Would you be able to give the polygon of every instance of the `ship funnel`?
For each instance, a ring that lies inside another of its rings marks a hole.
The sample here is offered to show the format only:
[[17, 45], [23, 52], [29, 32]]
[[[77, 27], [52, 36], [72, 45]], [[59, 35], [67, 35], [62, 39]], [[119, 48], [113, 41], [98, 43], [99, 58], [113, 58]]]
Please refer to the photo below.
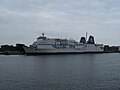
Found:
[[90, 36], [88, 42], [87, 40], [87, 44], [95, 44], [94, 37], [92, 36]]
[[85, 37], [81, 37], [80, 43], [81, 43], [85, 44], [86, 42], [86, 41]]

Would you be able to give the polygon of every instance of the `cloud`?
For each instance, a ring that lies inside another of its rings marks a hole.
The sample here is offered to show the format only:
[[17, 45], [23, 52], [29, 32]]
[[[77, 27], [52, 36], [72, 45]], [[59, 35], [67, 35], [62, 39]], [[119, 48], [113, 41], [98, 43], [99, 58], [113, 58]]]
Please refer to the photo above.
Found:
[[4, 44], [4, 42], [10, 43], [14, 43], [19, 41], [28, 44], [32, 43], [34, 39], [38, 36], [43, 32], [45, 32], [48, 36], [53, 37], [65, 37], [74, 38], [78, 40], [79, 40], [80, 36], [82, 36], [87, 32], [96, 36], [97, 38], [97, 42], [99, 42], [103, 41], [103, 43], [118, 44], [120, 44], [120, 42], [115, 41], [116, 39], [120, 41], [118, 33], [120, 33], [120, 5], [119, 7], [120, 1], [118, 0], [69, 0], [1, 0], [0, 3], [0, 28], [1, 34], [0, 32], [0, 37], [2, 41], [1, 44]]

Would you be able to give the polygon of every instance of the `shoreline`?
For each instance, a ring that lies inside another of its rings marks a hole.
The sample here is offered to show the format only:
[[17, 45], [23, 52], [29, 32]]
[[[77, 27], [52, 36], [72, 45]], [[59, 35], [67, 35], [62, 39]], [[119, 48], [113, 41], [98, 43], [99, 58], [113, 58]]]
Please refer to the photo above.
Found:
[[35, 56], [40, 55], [61, 55], [65, 54], [63, 55], [71, 54], [69, 55], [74, 54], [74, 55], [77, 54], [102, 54], [107, 53], [105, 54], [110, 53], [120, 53], [120, 52], [98, 52], [100, 53], [96, 52], [92, 53], [94, 52], [89, 52], [85, 53], [87, 52], [79, 53], [31, 53], [17, 52], [0, 52], [0, 55], [35, 55], [33, 56], [37, 55]]
[[0, 52], [0, 55], [24, 55], [24, 53], [23, 52], [13, 51], [15, 52], [7, 51], [5, 52]]

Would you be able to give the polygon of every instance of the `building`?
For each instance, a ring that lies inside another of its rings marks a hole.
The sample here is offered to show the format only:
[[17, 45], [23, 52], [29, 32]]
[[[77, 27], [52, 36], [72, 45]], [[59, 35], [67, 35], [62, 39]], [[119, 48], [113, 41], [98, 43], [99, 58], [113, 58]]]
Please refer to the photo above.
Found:
[[15, 51], [17, 49], [12, 45], [2, 45], [1, 47], [1, 51], [4, 51], [2, 52], [7, 51]]
[[118, 52], [120, 52], [120, 46], [118, 46]]
[[105, 45], [104, 48], [104, 52], [107, 53], [117, 53], [118, 51], [118, 46], [112, 46], [110, 47], [109, 45]]
[[25, 52], [24, 51], [23, 47], [26, 45], [22, 44], [16, 44], [16, 50], [21, 52]]
[[10, 52], [8, 51], [13, 52], [17, 52], [15, 51], [20, 52], [24, 52], [23, 46], [26, 46], [23, 44], [16, 44], [16, 46], [10, 45], [2, 45], [0, 49], [0, 51], [5, 52]]

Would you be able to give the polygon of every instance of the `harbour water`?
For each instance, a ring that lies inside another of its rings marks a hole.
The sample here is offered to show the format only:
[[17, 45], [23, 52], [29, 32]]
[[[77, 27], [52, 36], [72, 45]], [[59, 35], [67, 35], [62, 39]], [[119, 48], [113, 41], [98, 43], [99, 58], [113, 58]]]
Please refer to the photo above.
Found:
[[6, 56], [2, 55], [0, 57], [0, 90], [120, 90], [120, 53], [115, 53], [117, 54], [88, 54], [60, 55], [49, 55], [33, 56], [17, 55], [19, 56], [15, 55]]

